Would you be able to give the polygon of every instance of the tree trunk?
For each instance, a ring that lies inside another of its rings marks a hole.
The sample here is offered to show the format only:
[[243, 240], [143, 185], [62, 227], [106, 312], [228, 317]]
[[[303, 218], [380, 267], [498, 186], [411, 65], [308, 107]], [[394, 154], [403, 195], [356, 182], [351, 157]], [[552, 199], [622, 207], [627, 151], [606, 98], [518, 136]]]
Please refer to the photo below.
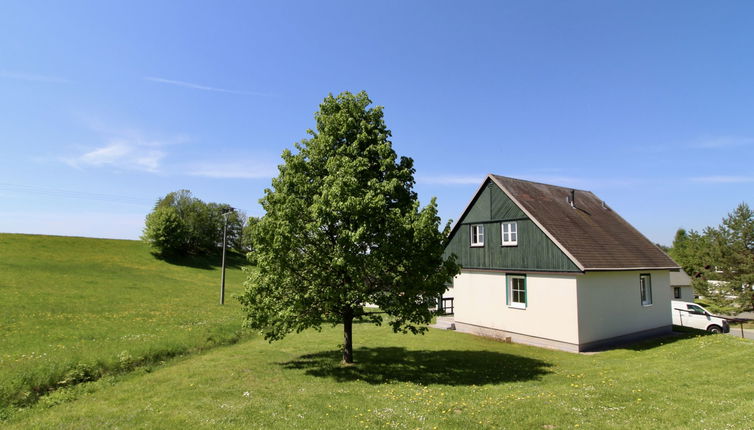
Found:
[[342, 364], [349, 364], [353, 363], [353, 357], [352, 334], [353, 312], [350, 308], [344, 312], [343, 316], [344, 334], [343, 355]]

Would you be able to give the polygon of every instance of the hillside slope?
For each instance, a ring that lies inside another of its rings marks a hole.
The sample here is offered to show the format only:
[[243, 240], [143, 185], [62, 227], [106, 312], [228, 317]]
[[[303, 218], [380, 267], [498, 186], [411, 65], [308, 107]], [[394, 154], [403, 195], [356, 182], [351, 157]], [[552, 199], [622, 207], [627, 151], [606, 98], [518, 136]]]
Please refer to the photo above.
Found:
[[0, 234], [0, 368], [0, 411], [4, 406], [29, 404], [51, 389], [97, 378], [105, 373], [118, 372], [168, 357], [238, 340], [241, 320], [238, 303], [229, 296], [240, 291], [244, 276], [238, 264], [244, 261], [236, 255], [226, 275], [226, 306], [218, 306], [220, 273], [219, 258], [195, 258], [171, 263], [155, 258], [146, 245], [138, 241], [9, 234]]
[[259, 337], [164, 365], [148, 373], [131, 373], [114, 382], [103, 380], [60, 391], [5, 423], [8, 429], [97, 429], [104, 428], [185, 429], [551, 429], [751, 429], [754, 418], [754, 365], [750, 364], [754, 342], [723, 335], [685, 335], [653, 340], [625, 348], [594, 354], [579, 354], [500, 342], [461, 333], [434, 329], [424, 336], [394, 334], [389, 328], [357, 323], [355, 329], [355, 366], [341, 366], [336, 344], [343, 339], [340, 327], [306, 331], [271, 344]]

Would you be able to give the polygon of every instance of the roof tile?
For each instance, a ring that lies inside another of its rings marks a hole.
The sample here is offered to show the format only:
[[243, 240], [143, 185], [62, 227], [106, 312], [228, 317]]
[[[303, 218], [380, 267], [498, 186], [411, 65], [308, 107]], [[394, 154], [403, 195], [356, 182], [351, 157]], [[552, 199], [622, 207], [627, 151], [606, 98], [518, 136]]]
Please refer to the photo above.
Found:
[[494, 181], [517, 202], [526, 211], [587, 270], [669, 268], [678, 268], [678, 264], [621, 217], [590, 191], [574, 190], [574, 208], [567, 200], [571, 195], [572, 189], [563, 187], [532, 182], [496, 175], [491, 175]]

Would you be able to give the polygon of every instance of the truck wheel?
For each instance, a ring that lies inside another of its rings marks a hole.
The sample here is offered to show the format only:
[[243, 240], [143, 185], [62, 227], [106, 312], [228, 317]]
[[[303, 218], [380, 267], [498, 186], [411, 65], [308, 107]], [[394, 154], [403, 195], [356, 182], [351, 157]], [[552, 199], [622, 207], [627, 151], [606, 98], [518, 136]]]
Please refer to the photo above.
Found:
[[720, 326], [716, 325], [710, 325], [707, 329], [708, 332], [711, 333], [715, 334], [722, 333], [722, 329]]

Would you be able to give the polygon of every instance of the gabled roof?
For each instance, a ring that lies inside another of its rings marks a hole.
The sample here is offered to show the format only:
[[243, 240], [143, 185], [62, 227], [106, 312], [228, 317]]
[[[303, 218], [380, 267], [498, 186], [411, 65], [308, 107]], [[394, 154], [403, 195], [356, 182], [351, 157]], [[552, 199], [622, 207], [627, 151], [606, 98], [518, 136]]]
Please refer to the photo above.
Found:
[[[678, 264], [610, 208], [592, 192], [527, 181], [490, 174], [487, 178], [497, 185], [582, 271], [595, 270], [679, 269]], [[567, 200], [574, 191], [574, 208]], [[455, 231], [460, 225], [460, 219], [454, 227]]]

